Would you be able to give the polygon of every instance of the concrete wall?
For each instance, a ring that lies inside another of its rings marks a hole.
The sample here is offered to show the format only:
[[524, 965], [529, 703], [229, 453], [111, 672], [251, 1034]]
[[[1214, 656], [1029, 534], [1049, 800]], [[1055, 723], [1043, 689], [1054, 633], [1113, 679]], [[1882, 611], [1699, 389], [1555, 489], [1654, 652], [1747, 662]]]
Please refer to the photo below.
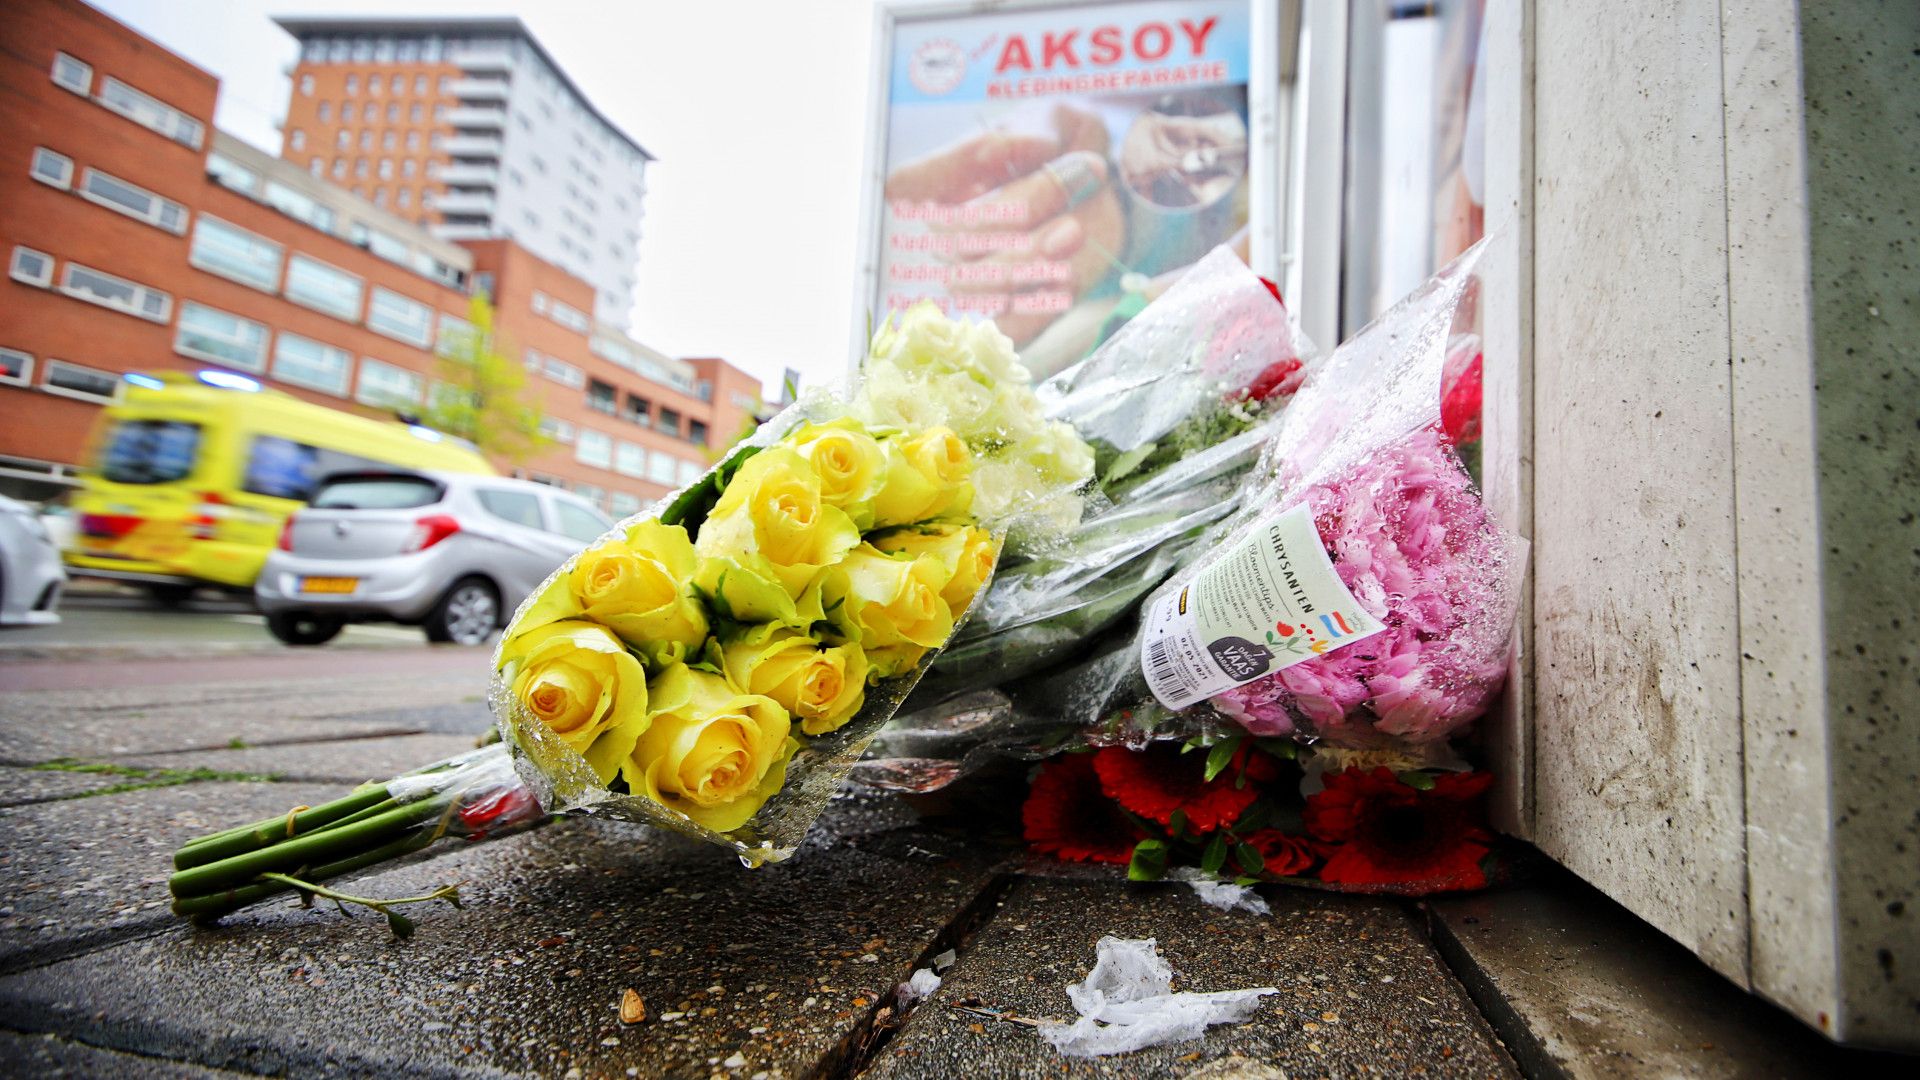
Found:
[[1490, 3], [1491, 56], [1508, 60], [1489, 83], [1489, 219], [1509, 207], [1518, 228], [1489, 266], [1488, 406], [1490, 504], [1534, 539], [1532, 609], [1511, 712], [1493, 742], [1523, 784], [1501, 793], [1499, 818], [1728, 975], [1837, 1039], [1873, 1045], [1920, 1047], [1920, 816], [1920, 695], [1912, 625], [1920, 566], [1920, 275], [1915, 275], [1920, 9], [1912, 5], [1786, 5], [1760, 0], [1634, 0], [1612, 5]]

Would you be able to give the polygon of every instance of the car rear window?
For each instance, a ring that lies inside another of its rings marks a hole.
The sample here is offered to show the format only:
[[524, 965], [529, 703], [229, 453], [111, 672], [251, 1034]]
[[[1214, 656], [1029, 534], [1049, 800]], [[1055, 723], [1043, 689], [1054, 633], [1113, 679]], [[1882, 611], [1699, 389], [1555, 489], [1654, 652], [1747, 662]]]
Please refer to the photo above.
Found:
[[316, 509], [405, 509], [430, 505], [438, 501], [441, 493], [438, 485], [425, 477], [386, 476], [382, 477], [347, 478], [323, 484], [314, 494], [311, 504]]
[[160, 420], [123, 420], [114, 425], [102, 452], [100, 465], [102, 477], [111, 482], [127, 484], [158, 484], [182, 480], [191, 473], [196, 459], [200, 437], [200, 425], [185, 422]]

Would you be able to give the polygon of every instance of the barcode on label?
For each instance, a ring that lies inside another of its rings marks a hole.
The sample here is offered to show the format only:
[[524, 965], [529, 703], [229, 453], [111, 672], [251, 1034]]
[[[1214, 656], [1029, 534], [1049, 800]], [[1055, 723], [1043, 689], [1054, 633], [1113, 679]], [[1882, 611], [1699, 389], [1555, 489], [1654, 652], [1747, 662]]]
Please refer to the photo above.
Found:
[[1164, 638], [1149, 642], [1147, 650], [1147, 677], [1151, 688], [1158, 698], [1172, 708], [1183, 708], [1194, 695], [1195, 688], [1177, 668], [1170, 647], [1170, 640]]

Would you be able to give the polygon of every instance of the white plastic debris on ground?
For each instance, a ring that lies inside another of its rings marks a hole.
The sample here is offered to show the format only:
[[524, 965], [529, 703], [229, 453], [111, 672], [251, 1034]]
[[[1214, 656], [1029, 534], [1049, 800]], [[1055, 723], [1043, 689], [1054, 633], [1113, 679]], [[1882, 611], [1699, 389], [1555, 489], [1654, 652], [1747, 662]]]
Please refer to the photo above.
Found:
[[901, 993], [903, 1004], [908, 1004], [926, 999], [939, 989], [943, 980], [930, 968], [921, 968], [914, 971]]
[[1042, 1025], [1039, 1034], [1065, 1056], [1092, 1057], [1130, 1052], [1152, 1046], [1198, 1038], [1211, 1025], [1245, 1021], [1258, 1010], [1260, 997], [1279, 992], [1273, 987], [1203, 993], [1171, 991], [1172, 967], [1155, 953], [1155, 939], [1131, 940], [1105, 936], [1098, 942], [1096, 964], [1084, 982], [1068, 985], [1067, 994], [1082, 1018], [1072, 1024]]
[[1238, 885], [1195, 868], [1181, 867], [1169, 873], [1168, 877], [1188, 883], [1202, 902], [1221, 911], [1242, 911], [1262, 915], [1272, 914], [1268, 903], [1249, 886]]

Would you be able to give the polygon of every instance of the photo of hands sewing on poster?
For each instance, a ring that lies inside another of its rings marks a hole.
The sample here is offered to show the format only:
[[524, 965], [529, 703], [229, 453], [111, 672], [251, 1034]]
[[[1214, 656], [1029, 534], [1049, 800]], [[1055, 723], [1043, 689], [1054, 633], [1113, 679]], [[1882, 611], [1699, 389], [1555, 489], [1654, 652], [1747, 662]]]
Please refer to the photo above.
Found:
[[971, 130], [918, 153], [938, 120], [959, 121], [956, 113], [902, 108], [896, 115], [888, 160], [905, 159], [886, 174], [879, 310], [897, 311], [931, 298], [951, 314], [990, 318], [1012, 339], [1036, 378], [1044, 378], [1083, 358], [1178, 278], [1180, 271], [1223, 242], [1248, 258], [1248, 132], [1244, 86], [1223, 86], [1169, 93], [1025, 103], [983, 122], [975, 112]]

